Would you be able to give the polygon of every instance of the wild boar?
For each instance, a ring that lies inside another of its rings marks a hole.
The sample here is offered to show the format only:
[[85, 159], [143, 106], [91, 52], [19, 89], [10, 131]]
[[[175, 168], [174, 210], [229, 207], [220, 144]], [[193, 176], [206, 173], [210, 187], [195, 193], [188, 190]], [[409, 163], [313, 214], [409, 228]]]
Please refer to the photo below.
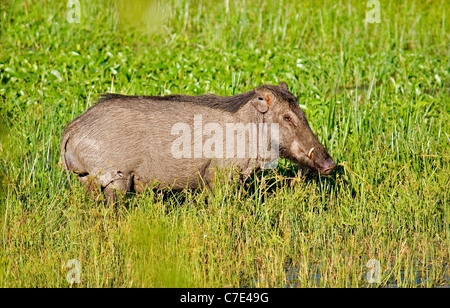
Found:
[[227, 97], [212, 95], [191, 96], [183, 95], [153, 96], [129, 96], [114, 94], [104, 94], [97, 103], [71, 122], [64, 131], [61, 148], [62, 160], [67, 173], [73, 171], [92, 193], [101, 190], [109, 202], [116, 200], [116, 193], [133, 191], [140, 192], [149, 184], [156, 183], [158, 188], [182, 189], [188, 187], [193, 188], [214, 185], [217, 171], [232, 168], [244, 179], [256, 170], [276, 166], [279, 158], [286, 158], [298, 165], [328, 175], [336, 166], [330, 155], [311, 130], [304, 112], [300, 108], [298, 102], [285, 83], [278, 85], [264, 85], [244, 93]]

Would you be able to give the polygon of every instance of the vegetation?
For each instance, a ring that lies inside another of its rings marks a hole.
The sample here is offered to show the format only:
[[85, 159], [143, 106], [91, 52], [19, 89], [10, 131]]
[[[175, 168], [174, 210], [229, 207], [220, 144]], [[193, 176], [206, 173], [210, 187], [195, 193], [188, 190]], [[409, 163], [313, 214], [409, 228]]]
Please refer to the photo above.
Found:
[[[0, 287], [302, 287], [433, 286], [449, 285], [450, 210], [449, 197], [450, 115], [449, 6], [445, 1], [380, 1], [380, 23], [367, 22], [371, 8], [366, 1], [271, 1], [267, 0], [207, 1], [198, 0], [140, 1], [80, 1], [80, 23], [73, 22], [74, 8], [65, 1], [0, 1], [0, 142], [1, 201], [0, 206]], [[162, 95], [172, 93], [233, 95], [263, 84], [276, 84], [285, 80], [303, 107], [314, 131], [339, 165], [337, 172], [328, 178], [302, 175], [290, 162], [282, 161], [278, 169], [255, 176], [243, 186], [235, 182], [215, 187], [213, 195], [201, 190], [179, 192], [146, 190], [142, 195], [130, 196], [116, 206], [94, 201], [76, 180], [73, 193], [61, 167], [59, 147], [63, 129], [68, 122], [94, 104], [99, 94], [107, 92], [142, 95]], [[73, 258], [81, 264], [80, 283], [68, 283], [71, 268], [65, 266]], [[371, 269], [367, 265], [372, 258], [380, 263], [379, 279], [367, 279]]]

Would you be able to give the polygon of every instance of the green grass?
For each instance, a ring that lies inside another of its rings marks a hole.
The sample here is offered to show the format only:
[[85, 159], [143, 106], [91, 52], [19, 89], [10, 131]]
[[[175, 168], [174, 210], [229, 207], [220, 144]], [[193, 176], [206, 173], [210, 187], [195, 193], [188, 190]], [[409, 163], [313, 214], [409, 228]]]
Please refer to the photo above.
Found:
[[[81, 23], [67, 23], [67, 1], [8, 1], [0, 2], [0, 172], [2, 180], [0, 214], [0, 287], [251, 287], [311, 286], [338, 287], [395, 286], [405, 287], [449, 285], [450, 223], [450, 124], [449, 7], [445, 1], [381, 1], [381, 23], [366, 23], [367, 2], [363, 1], [314, 1], [310, 2], [254, 0], [229, 1], [228, 14], [224, 1], [172, 0], [160, 5], [155, 1], [131, 1], [148, 8], [135, 12], [123, 8], [124, 1], [81, 1]], [[213, 197], [205, 191], [164, 192], [148, 190], [116, 207], [94, 202], [77, 182], [71, 194], [67, 179], [59, 163], [59, 147], [63, 129], [68, 122], [94, 103], [100, 93], [109, 92], [142, 95], [160, 95], [169, 93], [230, 95], [246, 91], [264, 83], [276, 83], [285, 81], [304, 107], [311, 126], [339, 165], [338, 173], [329, 178], [300, 177], [290, 162], [283, 161], [278, 169], [257, 177], [244, 188], [234, 182], [215, 188]], [[72, 258], [81, 263], [81, 283], [69, 284], [65, 278], [70, 269], [65, 265]], [[380, 261], [380, 283], [370, 284], [366, 279], [369, 259]]]

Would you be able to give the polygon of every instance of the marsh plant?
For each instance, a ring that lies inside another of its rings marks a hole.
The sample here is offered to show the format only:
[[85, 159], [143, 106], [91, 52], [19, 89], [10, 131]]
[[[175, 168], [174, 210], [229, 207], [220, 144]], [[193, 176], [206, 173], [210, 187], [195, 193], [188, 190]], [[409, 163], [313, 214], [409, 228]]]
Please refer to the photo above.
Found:
[[[124, 1], [80, 1], [80, 23], [66, 20], [76, 1], [38, 1], [0, 1], [0, 112], [4, 123], [0, 149], [0, 171], [3, 185], [0, 206], [0, 286], [5, 287], [316, 287], [435, 287], [449, 284], [450, 195], [449, 54], [449, 7], [446, 1], [379, 1], [381, 23], [366, 21], [374, 1], [271, 1], [249, 0], [227, 1], [171, 0], [152, 10], [165, 17], [146, 27], [144, 12], [121, 12]], [[60, 162], [60, 146], [64, 126], [97, 102], [99, 94], [111, 92], [126, 95], [216, 94], [229, 97], [266, 84], [278, 84], [285, 80], [308, 119], [312, 129], [339, 167], [332, 175], [306, 174], [287, 160], [280, 158], [278, 166], [250, 176], [243, 184], [234, 178], [208, 189], [159, 190], [149, 186], [141, 194], [125, 196], [121, 203], [109, 204], [92, 199], [72, 174], [73, 191]], [[126, 22], [128, 16], [135, 16], [136, 23]]]

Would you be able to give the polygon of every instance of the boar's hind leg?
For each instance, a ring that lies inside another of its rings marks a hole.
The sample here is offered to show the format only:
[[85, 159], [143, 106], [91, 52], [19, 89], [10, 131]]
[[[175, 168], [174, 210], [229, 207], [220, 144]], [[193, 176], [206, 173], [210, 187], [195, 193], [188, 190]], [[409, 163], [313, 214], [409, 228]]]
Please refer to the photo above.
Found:
[[88, 173], [84, 173], [82, 174], [78, 174], [78, 176], [81, 182], [86, 188], [91, 196], [93, 196], [96, 200], [101, 195], [102, 189], [97, 178], [92, 176]]
[[133, 184], [133, 175], [124, 175], [122, 172], [118, 171], [117, 176], [104, 187], [103, 188], [103, 193], [108, 203], [113, 203], [117, 201], [119, 195], [123, 195], [127, 192], [131, 191]]
[[80, 180], [86, 188], [91, 196], [97, 200], [103, 193], [103, 195], [108, 203], [115, 203], [118, 199], [118, 195], [124, 194], [128, 191], [130, 191], [132, 181], [132, 177], [125, 177], [119, 172], [117, 172], [117, 176], [113, 180], [109, 181], [106, 185], [101, 183], [101, 182], [98, 178], [93, 176], [88, 173], [82, 174], [78, 174]]

